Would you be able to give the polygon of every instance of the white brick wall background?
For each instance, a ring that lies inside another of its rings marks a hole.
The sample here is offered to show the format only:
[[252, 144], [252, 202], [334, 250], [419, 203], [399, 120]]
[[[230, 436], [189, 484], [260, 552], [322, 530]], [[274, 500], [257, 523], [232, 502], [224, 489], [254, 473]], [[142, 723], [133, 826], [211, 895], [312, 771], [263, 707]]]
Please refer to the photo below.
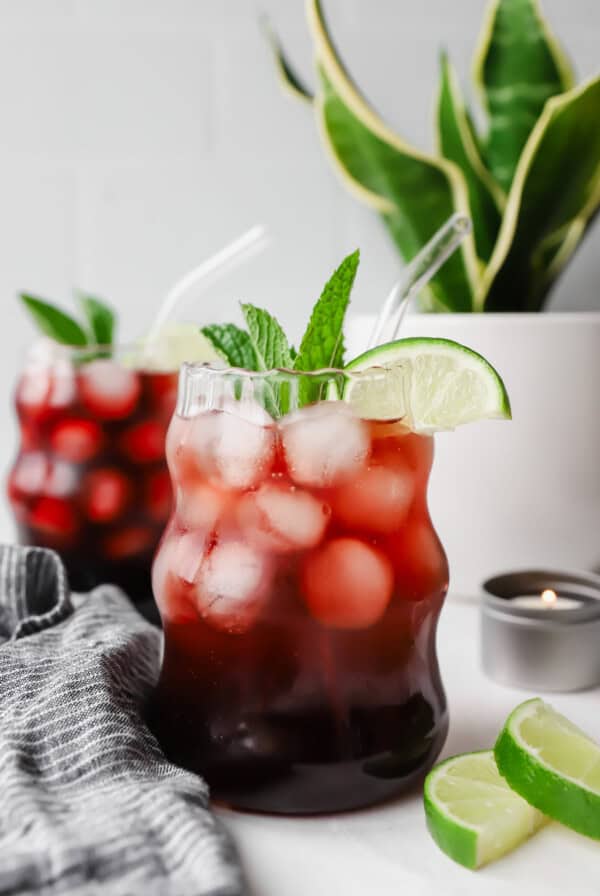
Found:
[[[300, 0], [0, 0], [0, 286], [5, 312], [0, 334], [0, 374], [11, 385], [32, 331], [14, 296], [21, 287], [67, 302], [72, 285], [93, 290], [119, 306], [124, 339], [138, 335], [172, 281], [252, 223], [264, 223], [277, 239], [269, 252], [198, 300], [187, 312], [203, 318], [232, 316], [236, 299], [243, 298], [272, 307], [296, 336], [325, 277], [345, 253], [360, 245], [364, 256], [354, 306], [362, 310], [376, 306], [400, 268], [398, 258], [374, 217], [348, 197], [331, 172], [321, 150], [308, 108], [281, 94], [258, 22], [260, 12], [268, 13], [298, 66], [311, 78], [310, 45]], [[326, 0], [326, 7], [345, 58], [366, 93], [394, 126], [424, 147], [429, 147], [439, 45], [445, 44], [465, 79], [485, 5], [483, 0]], [[599, 63], [600, 7], [597, 0], [545, 0], [543, 5], [583, 75], [591, 74]], [[598, 285], [600, 234], [598, 226], [554, 298], [555, 307], [588, 308], [600, 305]], [[0, 464], [5, 468], [14, 446], [14, 431], [7, 414], [7, 389]]]

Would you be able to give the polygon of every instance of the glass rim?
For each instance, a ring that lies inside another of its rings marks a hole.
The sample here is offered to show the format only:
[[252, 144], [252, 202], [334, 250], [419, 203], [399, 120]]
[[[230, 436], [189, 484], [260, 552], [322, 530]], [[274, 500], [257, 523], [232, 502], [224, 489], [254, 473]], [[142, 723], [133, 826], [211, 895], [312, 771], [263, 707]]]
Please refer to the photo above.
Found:
[[375, 364], [363, 370], [353, 370], [331, 367], [308, 371], [282, 367], [259, 371], [255, 371], [228, 365], [224, 362], [222, 366], [215, 366], [213, 362], [198, 362], [184, 361], [180, 368], [180, 376], [208, 375], [215, 378], [226, 377], [249, 379], [267, 379], [276, 377], [293, 379], [304, 378], [320, 379], [338, 377], [349, 379], [363, 378], [371, 372], [375, 375], [390, 375], [390, 368]]

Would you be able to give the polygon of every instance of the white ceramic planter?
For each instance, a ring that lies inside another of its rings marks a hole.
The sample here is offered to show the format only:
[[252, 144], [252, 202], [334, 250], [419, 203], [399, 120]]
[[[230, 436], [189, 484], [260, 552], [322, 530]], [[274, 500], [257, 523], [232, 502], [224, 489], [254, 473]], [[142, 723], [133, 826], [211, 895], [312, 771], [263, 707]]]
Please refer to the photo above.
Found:
[[[458, 340], [482, 353], [495, 365], [503, 377], [512, 400], [513, 422], [487, 421], [438, 435], [430, 492], [431, 515], [449, 556], [453, 592], [476, 595], [483, 579], [494, 573], [516, 567], [536, 566], [596, 569], [600, 566], [600, 312], [544, 314], [408, 315], [402, 328], [402, 336], [440, 336]], [[350, 319], [347, 334], [348, 358], [363, 350], [374, 320], [366, 315]]]

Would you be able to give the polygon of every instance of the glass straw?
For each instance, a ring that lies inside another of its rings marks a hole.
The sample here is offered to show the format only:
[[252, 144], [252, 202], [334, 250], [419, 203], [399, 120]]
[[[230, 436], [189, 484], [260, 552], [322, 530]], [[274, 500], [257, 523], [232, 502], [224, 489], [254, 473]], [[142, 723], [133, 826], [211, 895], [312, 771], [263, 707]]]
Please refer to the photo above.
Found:
[[270, 240], [264, 227], [256, 225], [224, 247], [177, 281], [164, 298], [152, 323], [144, 347], [145, 358], [150, 358], [164, 324], [171, 316], [184, 295], [193, 287], [204, 287], [218, 279], [252, 256], [266, 248]]
[[374, 327], [367, 348], [372, 348], [395, 339], [410, 301], [430, 280], [471, 230], [471, 221], [467, 216], [456, 213], [444, 224], [406, 267], [401, 277], [393, 287], [385, 301]]

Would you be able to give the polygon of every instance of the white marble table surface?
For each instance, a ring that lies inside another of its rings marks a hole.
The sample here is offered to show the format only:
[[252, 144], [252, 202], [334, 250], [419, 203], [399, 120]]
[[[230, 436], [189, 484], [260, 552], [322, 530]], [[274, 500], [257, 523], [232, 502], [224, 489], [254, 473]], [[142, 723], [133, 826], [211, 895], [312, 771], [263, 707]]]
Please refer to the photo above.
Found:
[[[236, 838], [253, 896], [403, 896], [506, 896], [550, 896], [597, 896], [600, 892], [600, 845], [552, 824], [511, 855], [475, 873], [454, 864], [437, 849], [426, 830], [421, 795], [416, 792], [383, 806], [348, 814], [303, 819], [247, 814], [221, 809], [218, 813]], [[536, 695], [495, 685], [484, 677], [479, 664], [479, 621], [476, 601], [450, 596], [442, 615], [438, 639], [440, 661], [450, 708], [450, 733], [442, 756], [490, 747], [508, 712], [520, 701]], [[546, 694], [546, 699], [600, 740], [600, 689], [574, 694]]]

